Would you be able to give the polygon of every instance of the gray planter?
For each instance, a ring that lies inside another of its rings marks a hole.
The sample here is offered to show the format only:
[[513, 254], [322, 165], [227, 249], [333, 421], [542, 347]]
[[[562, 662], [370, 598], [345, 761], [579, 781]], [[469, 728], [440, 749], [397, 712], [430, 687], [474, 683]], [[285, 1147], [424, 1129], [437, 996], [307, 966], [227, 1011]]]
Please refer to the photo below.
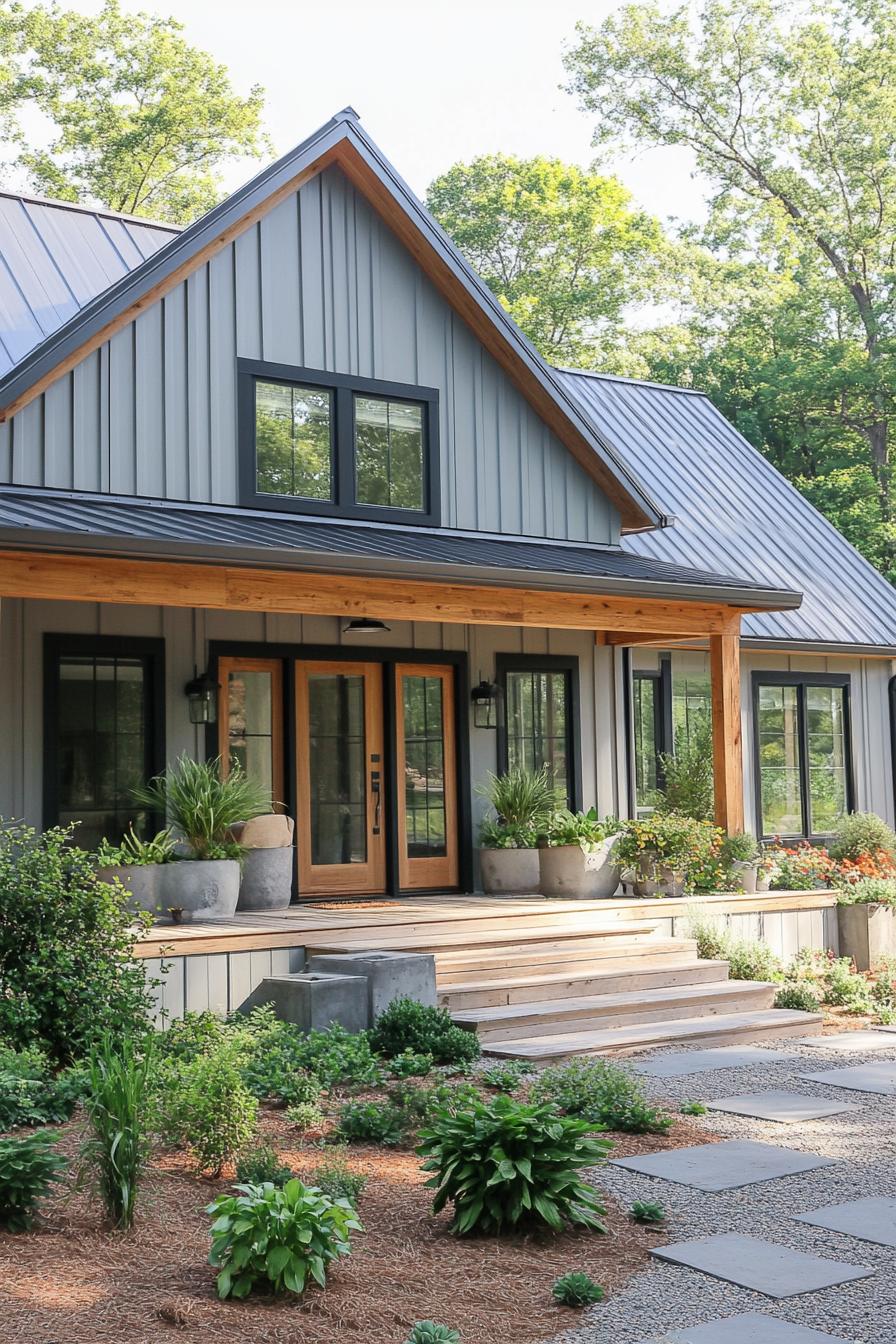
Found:
[[841, 905], [837, 907], [840, 955], [852, 958], [858, 971], [868, 971], [874, 968], [883, 957], [896, 954], [896, 918], [890, 905], [868, 904]]
[[748, 861], [741, 861], [735, 860], [731, 862], [732, 874], [737, 878], [744, 893], [755, 894], [757, 890], [758, 865], [756, 860]]
[[771, 877], [769, 873], [757, 871], [755, 891], [758, 893], [766, 893], [770, 891]]
[[487, 894], [537, 894], [539, 890], [539, 862], [538, 851], [534, 849], [510, 848], [491, 849], [483, 847], [480, 851], [480, 874], [483, 891]]
[[233, 916], [236, 911], [241, 879], [240, 864], [237, 860], [183, 860], [160, 866], [160, 879], [158, 883], [158, 904], [163, 915], [173, 908], [182, 909], [184, 919], [219, 919]]
[[102, 882], [113, 882], [116, 878], [129, 893], [128, 906], [135, 911], [147, 911], [153, 915], [158, 914], [160, 874], [167, 865], [150, 864], [148, 865], [120, 865], [98, 868], [97, 875]]
[[538, 850], [540, 873], [540, 891], [544, 896], [572, 899], [596, 899], [612, 897], [619, 887], [621, 871], [613, 856], [616, 840], [615, 835], [600, 843], [591, 851], [584, 851], [579, 844], [545, 847]]
[[667, 865], [649, 863], [637, 870], [633, 883], [634, 895], [640, 898], [653, 898], [657, 899], [675, 897], [680, 897], [684, 894], [685, 882], [683, 875]]
[[243, 861], [241, 881], [237, 906], [238, 911], [264, 911], [285, 909], [290, 903], [292, 892], [292, 881], [295, 851], [293, 846], [275, 848], [252, 848], [247, 851]]

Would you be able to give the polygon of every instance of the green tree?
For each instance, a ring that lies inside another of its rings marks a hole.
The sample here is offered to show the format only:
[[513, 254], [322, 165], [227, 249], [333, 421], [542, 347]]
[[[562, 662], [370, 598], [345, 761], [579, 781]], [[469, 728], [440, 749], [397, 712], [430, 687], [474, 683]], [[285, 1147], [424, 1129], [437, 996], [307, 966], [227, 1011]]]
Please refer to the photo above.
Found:
[[432, 182], [427, 194], [427, 206], [525, 333], [545, 356], [557, 363], [592, 367], [602, 362], [619, 338], [624, 310], [657, 294], [665, 284], [664, 254], [667, 246], [657, 221], [632, 206], [630, 195], [618, 180], [543, 157], [525, 160], [505, 155], [490, 155], [455, 165]]
[[[221, 196], [221, 165], [239, 156], [257, 157], [270, 147], [262, 127], [263, 91], [255, 85], [245, 98], [235, 92], [225, 67], [184, 40], [179, 21], [144, 13], [123, 13], [117, 0], [106, 0], [100, 12], [90, 16], [49, 3], [29, 7], [0, 0], [0, 54], [5, 56], [0, 77], [0, 118], [7, 112], [6, 137], [20, 142], [13, 164], [26, 171], [33, 189], [56, 198], [100, 203], [115, 210], [185, 223], [213, 206]], [[29, 103], [50, 120], [50, 137], [45, 147], [25, 147], [10, 120]]]
[[[786, 435], [801, 415], [814, 426], [825, 414], [837, 423], [838, 452], [849, 454], [850, 436], [865, 447], [864, 457], [880, 491], [883, 520], [889, 524], [896, 317], [896, 228], [896, 7], [893, 0], [823, 0], [803, 12], [773, 0], [706, 0], [697, 16], [686, 7], [663, 13], [654, 2], [629, 4], [597, 29], [579, 24], [577, 43], [565, 56], [571, 84], [585, 109], [598, 114], [593, 142], [617, 150], [620, 136], [638, 145], [686, 145], [714, 189], [709, 231], [741, 258], [772, 239], [799, 259], [789, 270], [793, 291], [765, 309], [763, 321], [773, 327], [776, 343], [760, 364], [771, 373], [770, 398], [785, 400], [777, 415]], [[739, 360], [760, 331], [746, 332], [742, 321], [735, 341], [717, 341]], [[772, 416], [754, 399], [754, 412], [772, 431]]]

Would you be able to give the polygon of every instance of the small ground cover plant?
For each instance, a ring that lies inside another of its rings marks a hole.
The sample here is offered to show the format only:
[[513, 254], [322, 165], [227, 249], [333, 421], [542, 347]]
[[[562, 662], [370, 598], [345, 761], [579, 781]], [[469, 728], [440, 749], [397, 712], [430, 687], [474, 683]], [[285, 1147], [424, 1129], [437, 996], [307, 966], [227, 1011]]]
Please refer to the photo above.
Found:
[[611, 1130], [634, 1133], [664, 1133], [673, 1125], [674, 1117], [650, 1104], [641, 1083], [630, 1070], [606, 1060], [575, 1058], [566, 1063], [546, 1068], [533, 1083], [530, 1094], [533, 1100], [548, 1103], [569, 1115], [576, 1116]]
[[603, 1288], [586, 1274], [581, 1272], [572, 1272], [558, 1278], [553, 1284], [552, 1295], [557, 1302], [563, 1305], [573, 1307], [581, 1307], [602, 1301], [605, 1295]]
[[684, 1099], [679, 1106], [679, 1114], [691, 1116], [701, 1116], [707, 1114], [708, 1108], [703, 1102], [693, 1099]]
[[405, 1141], [409, 1128], [407, 1114], [389, 1101], [347, 1101], [339, 1111], [336, 1129], [337, 1138], [350, 1143], [375, 1143], [390, 1147], [401, 1146]]
[[808, 982], [792, 982], [784, 984], [777, 992], [774, 1001], [774, 1008], [808, 1012], [818, 1012], [821, 1006], [821, 1001], [818, 991]]
[[314, 1102], [297, 1102], [286, 1108], [286, 1120], [297, 1129], [303, 1132], [320, 1129], [324, 1124], [326, 1119], [324, 1111]]
[[40, 1201], [61, 1177], [67, 1166], [66, 1159], [54, 1150], [60, 1137], [46, 1130], [39, 1130], [22, 1138], [0, 1140], [0, 1227], [11, 1232], [25, 1231], [31, 1226]]
[[507, 1060], [496, 1064], [484, 1070], [480, 1076], [483, 1083], [501, 1092], [511, 1094], [519, 1089], [523, 1081], [531, 1071], [531, 1066], [522, 1061], [514, 1060]]
[[430, 1055], [437, 1064], [462, 1065], [478, 1060], [481, 1051], [480, 1043], [475, 1033], [456, 1026], [446, 1010], [403, 997], [394, 1000], [377, 1019], [370, 1033], [370, 1044], [375, 1051], [391, 1059], [408, 1051]]
[[386, 1068], [387, 1072], [393, 1077], [401, 1079], [413, 1077], [424, 1077], [432, 1072], [434, 1061], [432, 1055], [428, 1053], [418, 1053], [408, 1049], [388, 1061]]
[[86, 1074], [82, 1067], [70, 1067], [55, 1074], [47, 1054], [37, 1045], [18, 1050], [4, 1042], [0, 1042], [0, 1131], [26, 1126], [37, 1126], [60, 1123], [70, 1117], [78, 1100], [82, 1097], [86, 1086]]
[[636, 1201], [630, 1206], [629, 1214], [633, 1221], [645, 1225], [658, 1225], [665, 1222], [666, 1216], [663, 1206], [657, 1202], [643, 1201]]
[[159, 1073], [156, 1098], [156, 1129], [164, 1142], [187, 1147], [192, 1150], [199, 1171], [219, 1176], [226, 1163], [234, 1159], [252, 1139], [256, 1128], [258, 1103], [243, 1081], [240, 1070], [242, 1059], [238, 1043], [227, 1039], [213, 1050], [185, 1060], [169, 1059]]
[[321, 1163], [310, 1172], [309, 1184], [335, 1200], [343, 1199], [356, 1206], [369, 1180], [365, 1174], [353, 1171], [349, 1166], [343, 1149], [335, 1149], [326, 1154]]
[[334, 1200], [293, 1178], [280, 1189], [272, 1184], [236, 1186], [237, 1194], [221, 1194], [206, 1210], [214, 1219], [211, 1230], [212, 1244], [208, 1262], [218, 1267], [217, 1290], [220, 1297], [245, 1297], [255, 1288], [301, 1295], [311, 1279], [324, 1287], [328, 1268], [337, 1258], [350, 1254], [350, 1234], [363, 1229], [348, 1201]]
[[404, 1344], [460, 1344], [461, 1337], [459, 1332], [447, 1326], [430, 1321], [421, 1321], [415, 1323]]
[[452, 1230], [459, 1235], [473, 1233], [497, 1234], [522, 1225], [542, 1225], [558, 1231], [567, 1223], [600, 1231], [605, 1230], [600, 1218], [605, 1212], [596, 1189], [581, 1180], [580, 1169], [603, 1161], [612, 1145], [594, 1136], [590, 1122], [558, 1115], [552, 1104], [526, 1104], [503, 1095], [486, 1102], [476, 1101], [458, 1115], [439, 1113], [421, 1133], [417, 1153], [424, 1158], [423, 1171], [434, 1173], [426, 1184], [436, 1191], [433, 1212], [453, 1204]]
[[269, 1145], [261, 1145], [246, 1150], [237, 1157], [235, 1167], [237, 1183], [257, 1185], [268, 1183], [281, 1187], [295, 1175], [292, 1169], [282, 1161], [279, 1153]]
[[133, 1225], [138, 1193], [149, 1157], [151, 1144], [151, 1095], [154, 1060], [150, 1037], [137, 1041], [129, 1035], [115, 1039], [108, 1034], [92, 1052], [88, 1066], [88, 1084], [85, 1107], [89, 1130], [80, 1154], [91, 1174], [108, 1217], [115, 1228], [126, 1229]]

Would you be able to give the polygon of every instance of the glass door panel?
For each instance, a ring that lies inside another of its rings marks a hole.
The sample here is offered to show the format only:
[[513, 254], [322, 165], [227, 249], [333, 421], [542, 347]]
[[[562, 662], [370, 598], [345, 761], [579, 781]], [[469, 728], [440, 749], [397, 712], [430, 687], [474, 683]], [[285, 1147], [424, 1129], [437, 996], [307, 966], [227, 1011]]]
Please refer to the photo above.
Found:
[[443, 666], [399, 665], [396, 669], [396, 768], [398, 783], [399, 876], [402, 889], [455, 887], [458, 880], [456, 784], [454, 737], [454, 670]]
[[385, 891], [384, 802], [382, 699], [382, 672], [379, 664], [297, 662], [296, 667], [297, 835], [300, 895], [335, 893], [362, 894]]
[[219, 697], [219, 749], [223, 773], [227, 773], [233, 761], [238, 761], [246, 773], [270, 792], [277, 811], [283, 806], [284, 792], [283, 767], [283, 717], [282, 662], [278, 659], [246, 659], [225, 657], [218, 660]]

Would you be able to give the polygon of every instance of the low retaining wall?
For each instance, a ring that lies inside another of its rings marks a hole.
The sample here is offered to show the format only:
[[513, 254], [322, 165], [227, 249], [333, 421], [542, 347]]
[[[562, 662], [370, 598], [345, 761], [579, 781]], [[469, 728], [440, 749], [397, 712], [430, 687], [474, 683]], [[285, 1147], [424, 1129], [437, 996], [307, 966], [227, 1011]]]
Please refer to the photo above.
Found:
[[221, 1015], [237, 1010], [264, 979], [270, 976], [302, 971], [305, 963], [305, 950], [303, 946], [205, 954], [185, 955], [143, 959], [148, 977], [161, 982], [153, 990], [155, 1025], [161, 1028], [188, 1012], [211, 1011]]

